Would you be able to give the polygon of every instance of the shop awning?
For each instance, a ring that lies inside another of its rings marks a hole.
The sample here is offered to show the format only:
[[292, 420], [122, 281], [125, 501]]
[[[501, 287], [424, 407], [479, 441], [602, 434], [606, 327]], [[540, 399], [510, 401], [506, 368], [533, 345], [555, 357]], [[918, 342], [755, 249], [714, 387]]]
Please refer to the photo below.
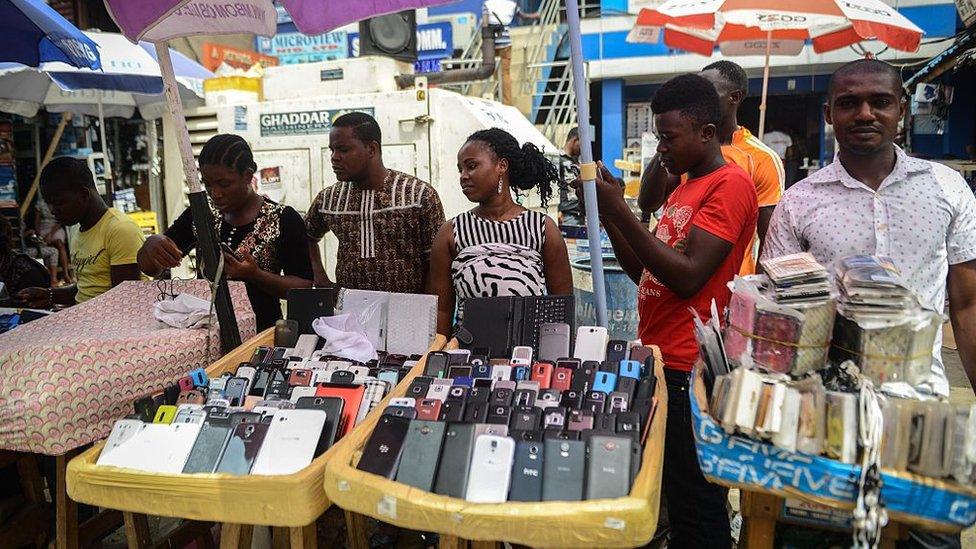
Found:
[[910, 78], [905, 83], [905, 88], [911, 90], [917, 84], [931, 81], [949, 70], [964, 66], [976, 60], [976, 25], [961, 35], [954, 43], [941, 53], [935, 56]]

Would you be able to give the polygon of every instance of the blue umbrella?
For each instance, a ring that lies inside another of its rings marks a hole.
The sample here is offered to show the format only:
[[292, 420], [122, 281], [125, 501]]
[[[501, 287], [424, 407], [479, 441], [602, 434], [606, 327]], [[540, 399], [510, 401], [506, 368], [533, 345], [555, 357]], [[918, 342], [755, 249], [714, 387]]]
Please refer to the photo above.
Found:
[[34, 67], [46, 62], [59, 61], [78, 67], [90, 68], [96, 70], [101, 68], [100, 58], [96, 44], [41, 0], [0, 0], [0, 61], [15, 62]]

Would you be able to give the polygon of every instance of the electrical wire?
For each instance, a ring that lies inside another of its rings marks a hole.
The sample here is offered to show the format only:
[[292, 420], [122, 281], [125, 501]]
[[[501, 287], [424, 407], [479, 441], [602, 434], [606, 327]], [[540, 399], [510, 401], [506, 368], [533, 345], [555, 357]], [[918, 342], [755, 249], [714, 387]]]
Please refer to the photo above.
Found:
[[871, 381], [862, 377], [859, 398], [858, 428], [860, 443], [862, 447], [860, 476], [858, 482], [858, 492], [853, 513], [853, 547], [858, 548], [875, 548], [879, 544], [882, 530], [888, 522], [887, 510], [881, 500], [880, 454], [882, 433], [884, 429], [884, 422], [878, 395]]

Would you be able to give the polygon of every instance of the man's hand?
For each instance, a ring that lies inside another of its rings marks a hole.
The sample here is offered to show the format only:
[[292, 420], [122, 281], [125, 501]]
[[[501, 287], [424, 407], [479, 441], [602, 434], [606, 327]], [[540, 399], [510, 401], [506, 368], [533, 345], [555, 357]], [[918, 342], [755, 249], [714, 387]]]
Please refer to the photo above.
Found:
[[164, 235], [152, 235], [146, 239], [140, 252], [140, 265], [145, 272], [154, 274], [169, 269], [178, 267], [183, 258], [183, 254], [173, 241], [168, 237]]
[[224, 271], [228, 278], [236, 280], [247, 281], [252, 280], [256, 273], [260, 270], [256, 263], [255, 258], [248, 252], [242, 252], [239, 260], [229, 253], [223, 252], [224, 262]]
[[[618, 215], [621, 211], [630, 211], [624, 199], [624, 188], [618, 180], [600, 160], [596, 173], [596, 187], [599, 213], [601, 217]], [[579, 199], [585, 204], [582, 179], [578, 178], [573, 182], [573, 186]]]
[[47, 309], [51, 307], [50, 290], [38, 287], [30, 287], [22, 290], [16, 294], [17, 301], [24, 304], [27, 308], [42, 309]]

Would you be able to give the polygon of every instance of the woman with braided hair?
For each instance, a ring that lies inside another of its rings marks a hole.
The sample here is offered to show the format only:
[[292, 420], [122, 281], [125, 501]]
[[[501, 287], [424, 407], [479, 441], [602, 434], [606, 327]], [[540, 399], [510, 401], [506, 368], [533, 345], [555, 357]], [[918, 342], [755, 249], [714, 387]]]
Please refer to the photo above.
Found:
[[[224, 258], [224, 271], [229, 279], [244, 281], [255, 314], [258, 331], [273, 326], [282, 316], [280, 303], [289, 289], [310, 287], [313, 274], [305, 240], [305, 231], [303, 219], [294, 209], [276, 203], [256, 192], [251, 183], [257, 169], [251, 149], [242, 137], [230, 134], [222, 134], [213, 137], [205, 144], [198, 158], [202, 180], [210, 199], [213, 217]], [[186, 209], [164, 234], [149, 237], [138, 254], [139, 267], [144, 273], [153, 276], [179, 265], [184, 255], [196, 246], [197, 240], [190, 210]]]
[[572, 293], [572, 280], [566, 245], [555, 222], [543, 213], [526, 209], [513, 200], [512, 189], [523, 191], [537, 190], [545, 207], [554, 189], [560, 182], [558, 170], [533, 143], [521, 145], [513, 136], [502, 129], [492, 128], [473, 133], [457, 153], [462, 193], [478, 206], [443, 224], [435, 239], [432, 250], [428, 292], [438, 296], [438, 333], [449, 335], [457, 308], [457, 320], [461, 321], [463, 300], [469, 297], [563, 295]]

